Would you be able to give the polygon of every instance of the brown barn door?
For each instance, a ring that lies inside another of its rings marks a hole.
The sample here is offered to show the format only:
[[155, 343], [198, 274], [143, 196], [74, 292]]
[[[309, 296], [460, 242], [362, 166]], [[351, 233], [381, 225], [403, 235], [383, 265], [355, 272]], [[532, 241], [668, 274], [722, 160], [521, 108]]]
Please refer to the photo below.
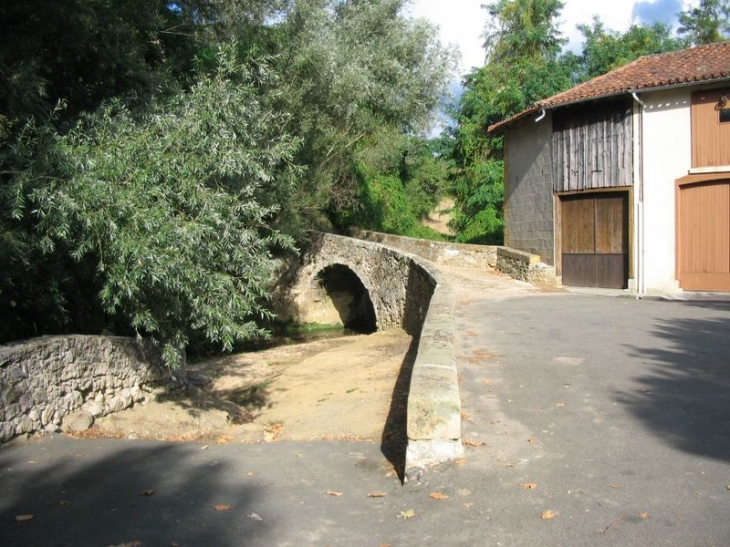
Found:
[[562, 231], [561, 235], [562, 257], [562, 277], [564, 285], [573, 286], [616, 288], [626, 288], [628, 279], [628, 192], [594, 194], [586, 196], [564, 196], [561, 200]]
[[722, 291], [730, 291], [730, 181], [720, 181], [680, 186], [678, 200], [679, 205], [678, 224], [678, 275], [681, 288], [687, 290]]

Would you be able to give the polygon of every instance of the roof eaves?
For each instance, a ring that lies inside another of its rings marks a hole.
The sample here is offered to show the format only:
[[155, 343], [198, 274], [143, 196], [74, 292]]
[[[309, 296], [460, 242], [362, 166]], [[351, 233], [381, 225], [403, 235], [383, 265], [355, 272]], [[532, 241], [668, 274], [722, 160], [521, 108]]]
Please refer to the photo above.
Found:
[[608, 99], [624, 95], [630, 95], [634, 93], [644, 93], [668, 89], [717, 83], [730, 80], [730, 75], [721, 74], [721, 75], [708, 79], [687, 80], [679, 82], [664, 84], [644, 86], [637, 86], [616, 90], [599, 95], [581, 97], [564, 102], [550, 103], [537, 103], [531, 107], [519, 113], [494, 124], [488, 127], [488, 133], [502, 132], [506, 127], [513, 125], [535, 113], [543, 109], [547, 111], [589, 102]]

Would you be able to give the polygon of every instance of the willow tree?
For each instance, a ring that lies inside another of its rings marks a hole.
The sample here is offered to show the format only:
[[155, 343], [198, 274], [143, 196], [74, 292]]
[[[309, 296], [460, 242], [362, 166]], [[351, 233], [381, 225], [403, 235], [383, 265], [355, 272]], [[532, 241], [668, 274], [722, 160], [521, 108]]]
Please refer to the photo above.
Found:
[[[163, 346], [167, 364], [178, 365], [190, 340], [200, 337], [229, 350], [236, 342], [264, 335], [257, 319], [270, 317], [265, 304], [273, 278], [275, 249], [292, 247], [292, 240], [269, 227], [278, 207], [272, 196], [289, 196], [297, 172], [292, 162], [297, 142], [279, 130], [287, 120], [262, 104], [257, 87], [266, 74], [252, 74], [246, 66], [238, 63], [231, 49], [221, 52], [215, 73], [202, 76], [193, 87], [138, 114], [117, 100], [84, 117], [71, 131], [59, 133], [44, 127], [43, 149], [30, 151], [31, 164], [12, 179], [13, 215], [19, 222], [25, 219], [34, 222], [37, 252], [87, 265], [88, 289], [96, 289], [105, 312], [143, 335], [152, 337]], [[31, 139], [32, 125], [18, 145], [37, 146], [40, 138]]]
[[406, 0], [294, 0], [286, 11], [281, 26], [282, 35], [278, 66], [285, 84], [280, 90], [279, 103], [283, 110], [293, 113], [288, 130], [302, 139], [303, 145], [297, 157], [306, 170], [296, 200], [304, 211], [357, 206], [358, 183], [356, 163], [364, 160], [377, 165], [392, 164], [391, 158], [409, 145], [408, 137], [425, 131], [429, 126], [445, 93], [456, 63], [455, 51], [440, 44], [435, 26], [423, 20], [413, 20], [405, 14]]

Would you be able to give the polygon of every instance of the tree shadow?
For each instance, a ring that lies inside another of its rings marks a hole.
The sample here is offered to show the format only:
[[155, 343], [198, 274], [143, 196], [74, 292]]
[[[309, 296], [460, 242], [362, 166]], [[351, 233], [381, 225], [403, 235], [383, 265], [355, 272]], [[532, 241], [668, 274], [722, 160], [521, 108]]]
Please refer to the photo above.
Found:
[[402, 362], [396, 382], [391, 397], [391, 403], [381, 439], [381, 452], [394, 468], [399, 478], [403, 483], [405, 474], [406, 451], [408, 446], [407, 427], [407, 415], [408, 399], [412, 372], [418, 351], [418, 338], [414, 337], [411, 341], [409, 348]]
[[680, 317], [668, 316], [656, 319], [651, 333], [660, 341], [651, 347], [627, 346], [632, 355], [650, 363], [649, 372], [634, 379], [640, 386], [635, 391], [619, 393], [620, 400], [657, 435], [673, 446], [684, 451], [730, 462], [730, 347], [730, 302], [683, 302], [676, 305], [686, 307], [688, 313]]
[[[57, 438], [50, 449], [46, 448], [40, 461], [28, 461], [22, 446], [4, 447], [0, 453], [0, 477], [3, 494], [0, 500], [0, 536], [4, 545], [42, 546], [165, 545], [193, 546], [202, 545], [246, 545], [246, 538], [261, 539], [274, 523], [257, 521], [250, 517], [260, 492], [232, 469], [232, 463], [213, 450], [201, 451], [199, 445], [175, 445], [136, 441], [130, 446], [129, 441], [83, 442]], [[18, 521], [17, 515], [34, 515], [29, 521]]]

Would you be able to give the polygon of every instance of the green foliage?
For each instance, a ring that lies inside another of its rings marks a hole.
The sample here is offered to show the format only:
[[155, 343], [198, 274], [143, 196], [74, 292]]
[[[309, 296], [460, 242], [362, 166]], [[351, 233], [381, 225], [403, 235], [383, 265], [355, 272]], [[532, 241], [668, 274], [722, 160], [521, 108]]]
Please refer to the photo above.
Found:
[[[403, 12], [405, 0], [374, 0], [366, 2], [344, 2], [340, 0], [298, 0], [291, 3], [282, 26], [282, 46], [279, 65], [285, 85], [281, 90], [280, 101], [286, 111], [295, 112], [288, 130], [304, 139], [297, 159], [306, 169], [305, 177], [295, 198], [303, 207], [336, 209], [356, 206], [359, 189], [359, 175], [354, 167], [364, 155], [369, 165], [392, 164], [391, 152], [405, 136], [424, 131], [445, 92], [456, 62], [455, 51], [443, 47], [437, 40], [435, 28], [426, 22], [407, 18]], [[394, 138], [393, 147], [382, 146], [386, 136]]]
[[456, 107], [453, 115], [458, 125], [454, 130], [450, 156], [454, 163], [451, 178], [451, 191], [456, 201], [456, 213], [451, 225], [458, 231], [457, 239], [464, 242], [501, 243], [503, 226], [502, 207], [504, 196], [502, 177], [502, 137], [487, 134], [487, 127], [520, 111], [537, 101], [569, 87], [570, 83], [569, 70], [559, 62], [558, 54], [564, 41], [558, 32], [556, 22], [563, 3], [556, 0], [501, 0], [486, 6], [493, 18], [486, 37], [487, 65], [468, 74], [465, 81], [465, 90]]
[[678, 34], [685, 36], [694, 45], [699, 45], [730, 40], [730, 0], [700, 0], [699, 6], [691, 7], [679, 14], [679, 23]]
[[52, 254], [62, 248], [78, 263], [93, 257], [100, 286], [99, 299], [108, 313], [124, 317], [137, 332], [152, 336], [163, 344], [168, 364], [177, 364], [191, 336], [199, 335], [228, 349], [236, 342], [265, 334], [254, 319], [271, 317], [264, 305], [276, 263], [271, 250], [293, 246], [290, 239], [268, 228], [278, 210], [277, 203], [289, 197], [295, 172], [291, 163], [297, 144], [276, 129], [287, 121], [261, 104], [254, 82], [262, 80], [237, 62], [230, 49], [220, 56], [217, 73], [201, 79], [192, 89], [138, 116], [117, 102], [83, 118], [83, 122], [66, 134], [57, 135], [35, 155], [33, 164], [13, 180], [18, 211], [36, 222], [42, 250]]
[[442, 235], [423, 225], [421, 221], [423, 216], [434, 207], [435, 201], [425, 196], [419, 180], [413, 179], [405, 185], [398, 176], [391, 174], [382, 174], [362, 164], [356, 166], [360, 181], [357, 208], [340, 210], [338, 218], [341, 226], [356, 226], [360, 228], [412, 237], [437, 240], [444, 239]]
[[573, 77], [576, 82], [582, 82], [604, 74], [622, 66], [642, 56], [672, 51], [685, 47], [685, 43], [672, 35], [669, 26], [658, 23], [651, 26], [633, 25], [623, 34], [606, 29], [602, 22], [595, 16], [591, 25], [579, 25], [579, 29], [583, 35], [584, 41], [581, 55], [573, 57], [573, 54], [567, 54], [563, 59], [563, 63], [568, 64], [575, 60]]
[[456, 241], [466, 243], [501, 244], [503, 239], [503, 217], [502, 210], [504, 198], [503, 171], [503, 162], [498, 160], [488, 160], [473, 164], [465, 175], [455, 179], [451, 191], [460, 205], [451, 223], [457, 234]]

